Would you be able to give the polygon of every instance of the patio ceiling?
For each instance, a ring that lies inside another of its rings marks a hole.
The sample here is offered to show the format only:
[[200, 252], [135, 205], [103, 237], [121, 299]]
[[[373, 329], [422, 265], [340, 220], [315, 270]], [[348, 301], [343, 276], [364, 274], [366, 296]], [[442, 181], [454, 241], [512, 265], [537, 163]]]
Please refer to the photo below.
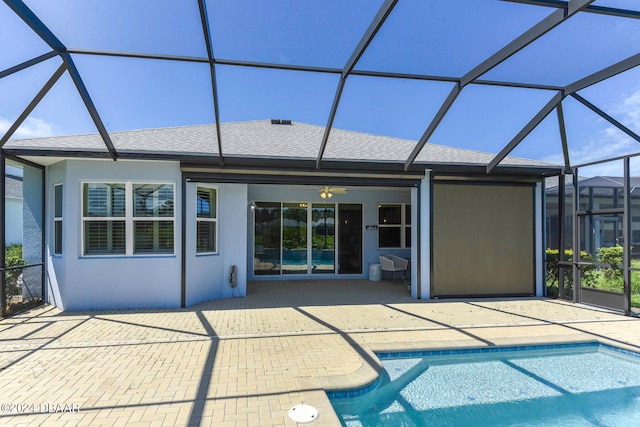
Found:
[[[318, 143], [315, 167], [319, 170], [334, 127], [374, 133], [418, 141], [404, 163], [404, 171], [425, 160], [419, 156], [426, 144], [434, 142], [494, 153], [485, 170], [488, 174], [529, 137], [541, 160], [557, 152], [566, 169], [578, 166], [581, 158], [572, 158], [572, 145], [581, 144], [581, 137], [568, 135], [567, 128], [581, 128], [582, 122], [572, 124], [563, 107], [581, 107], [629, 140], [640, 142], [639, 116], [618, 111], [637, 87], [640, 58], [640, 4], [630, 0], [450, 0], [446, 1], [402, 0], [301, 2], [294, 0], [225, 2], [209, 0], [143, 2], [113, 1], [106, 5], [78, 0], [54, 2], [31, 0], [5, 0], [0, 11], [0, 40], [22, 47], [0, 59], [0, 90], [25, 88], [0, 109], [0, 119], [8, 123], [0, 139], [1, 148], [31, 119], [57, 123], [57, 134], [98, 132], [111, 159], [119, 159], [110, 134], [121, 130], [214, 123], [219, 164], [225, 165], [225, 137], [220, 122], [280, 118], [324, 125], [324, 134]], [[549, 126], [551, 119], [558, 144], [550, 150], [531, 136], [536, 129]], [[640, 153], [640, 147], [626, 143], [619, 151], [603, 150], [605, 158]], [[67, 112], [67, 119], [59, 118], [60, 110]], [[168, 105], [162, 113], [153, 110]], [[155, 96], [166, 95], [156, 103]]]

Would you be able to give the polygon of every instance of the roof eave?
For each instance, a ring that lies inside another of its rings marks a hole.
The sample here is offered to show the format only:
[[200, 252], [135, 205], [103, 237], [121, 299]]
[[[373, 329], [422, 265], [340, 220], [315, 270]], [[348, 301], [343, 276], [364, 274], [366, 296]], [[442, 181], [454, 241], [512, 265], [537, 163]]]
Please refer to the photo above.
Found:
[[[453, 172], [479, 175], [486, 174], [486, 164], [478, 163], [466, 163], [426, 162], [414, 163], [408, 171], [404, 171], [404, 163], [400, 161], [377, 161], [350, 159], [324, 159], [320, 169], [316, 169], [315, 159], [309, 158], [283, 158], [259, 156], [240, 156], [226, 155], [225, 164], [231, 167], [251, 167], [265, 169], [293, 168], [310, 171], [335, 170], [368, 171], [375, 170], [388, 172], [424, 174], [426, 170], [445, 173]], [[144, 151], [135, 151], [119, 150], [119, 160], [143, 160], [178, 161], [183, 163], [208, 164], [219, 163], [219, 156], [214, 154], [177, 152], [163, 153]], [[112, 159], [107, 151], [82, 150], [69, 150], [20, 148], [3, 149], [5, 155], [12, 156], [51, 157], [97, 159]], [[492, 170], [491, 175], [530, 175], [542, 177], [559, 175], [562, 171], [562, 166], [544, 165], [500, 165]]]

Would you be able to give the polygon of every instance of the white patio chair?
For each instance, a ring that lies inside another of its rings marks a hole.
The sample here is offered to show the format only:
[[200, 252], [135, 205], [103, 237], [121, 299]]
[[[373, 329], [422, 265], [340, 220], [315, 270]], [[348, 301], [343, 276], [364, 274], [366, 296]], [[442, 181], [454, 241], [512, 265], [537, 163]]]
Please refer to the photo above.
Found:
[[391, 272], [392, 276], [392, 280], [395, 284], [395, 272], [399, 271], [403, 271], [403, 278], [408, 266], [408, 260], [394, 255], [380, 255], [379, 258], [382, 271], [387, 271]]

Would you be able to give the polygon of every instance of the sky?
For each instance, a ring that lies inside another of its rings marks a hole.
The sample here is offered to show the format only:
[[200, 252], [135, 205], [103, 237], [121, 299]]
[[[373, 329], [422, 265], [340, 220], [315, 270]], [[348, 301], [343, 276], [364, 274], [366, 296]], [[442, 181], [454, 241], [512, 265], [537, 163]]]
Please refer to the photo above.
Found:
[[[459, 77], [556, 9], [496, 0], [400, 0], [354, 69]], [[380, 6], [382, 0], [206, 0], [215, 58], [342, 69]], [[158, 60], [129, 59], [79, 54], [72, 56], [108, 131], [180, 126], [213, 123], [214, 117], [208, 64]], [[68, 48], [148, 53], [201, 57], [207, 56], [196, 0], [109, 0], [23, 0]], [[557, 85], [565, 85], [640, 52], [640, 20], [580, 13], [483, 75], [482, 79]], [[282, 118], [325, 126], [339, 79], [335, 74], [216, 65], [221, 122]], [[340, 128], [418, 141], [452, 87], [452, 83], [350, 75], [347, 79], [333, 126]], [[556, 92], [552, 91], [473, 85], [466, 86], [428, 142], [493, 153], [499, 152]], [[571, 163], [578, 164], [639, 152], [639, 144], [571, 97], [563, 101]], [[65, 72], [16, 133], [14, 139], [97, 132], [70, 77]], [[634, 131], [640, 134], [640, 66], [578, 93]], [[61, 64], [60, 59], [54, 58], [0, 80], [0, 134], [4, 133]], [[0, 71], [51, 50], [4, 3], [0, 3]], [[557, 117], [554, 111], [511, 153], [515, 156], [563, 164]], [[596, 5], [640, 10], [638, 0], [595, 0]], [[622, 174], [621, 162], [588, 169], [593, 174]]]

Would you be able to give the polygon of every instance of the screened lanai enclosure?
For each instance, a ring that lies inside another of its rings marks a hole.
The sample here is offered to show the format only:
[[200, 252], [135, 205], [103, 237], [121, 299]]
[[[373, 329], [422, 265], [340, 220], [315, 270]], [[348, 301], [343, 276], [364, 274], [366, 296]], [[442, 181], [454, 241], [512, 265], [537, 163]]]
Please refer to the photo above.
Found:
[[[575, 167], [573, 175], [561, 176], [546, 189], [547, 244], [547, 282], [560, 296], [590, 304], [630, 312], [633, 307], [640, 307], [640, 165], [635, 157], [624, 157], [618, 160], [587, 165], [579, 169]], [[596, 175], [607, 172], [606, 176]]]
[[[70, 262], [96, 266], [100, 258], [86, 251], [85, 223], [105, 230], [96, 233], [112, 243], [115, 225], [122, 227], [123, 265], [133, 265], [139, 229], [146, 228], [153, 249], [161, 223], [168, 227], [166, 252], [175, 257], [175, 299], [189, 302], [189, 281], [204, 278], [184, 261], [191, 256], [189, 215], [194, 211], [194, 263], [204, 263], [200, 250], [217, 256], [221, 247], [234, 247], [242, 262], [240, 272], [257, 276], [365, 274], [366, 266], [386, 251], [383, 228], [375, 216], [387, 202], [375, 190], [412, 189], [406, 200], [398, 201], [406, 231], [393, 248], [412, 253], [412, 294], [417, 298], [463, 295], [501, 295], [506, 286], [512, 295], [535, 295], [539, 275], [562, 297], [630, 313], [637, 287], [640, 306], [640, 202], [636, 183], [640, 174], [640, 3], [632, 0], [371, 0], [302, 2], [298, 0], [158, 0], [89, 2], [84, 0], [4, 0], [0, 4], [0, 159], [4, 172], [1, 238], [7, 248], [0, 257], [0, 299], [3, 316], [37, 300], [68, 297], [74, 292], [63, 285], [82, 271]], [[245, 185], [344, 187], [348, 196], [370, 188], [370, 202], [304, 198], [250, 199]], [[81, 187], [122, 184], [125, 197], [120, 214], [109, 208], [99, 220], [82, 211]], [[130, 188], [159, 184], [166, 188], [171, 206], [160, 215], [153, 205], [142, 219], [129, 204]], [[224, 243], [222, 215], [232, 202], [237, 208], [225, 215], [251, 221]], [[340, 216], [354, 215], [356, 227], [335, 227]], [[483, 267], [481, 289], [470, 290], [467, 285]], [[14, 182], [21, 181], [29, 191], [12, 198]], [[227, 283], [228, 262], [220, 263], [220, 281]], [[371, 247], [346, 253], [345, 248], [365, 242]], [[519, 282], [516, 287], [501, 282], [503, 273]], [[206, 193], [206, 210], [194, 201]], [[299, 132], [287, 140], [287, 128]]]
[[[5, 242], [5, 255], [3, 261], [3, 274], [0, 278], [2, 300], [5, 314], [9, 315], [43, 303], [45, 272], [43, 264], [44, 244], [44, 170], [41, 166], [3, 159], [1, 161], [4, 171], [0, 187], [5, 204], [2, 213], [4, 227], [0, 231], [0, 239]], [[31, 191], [24, 192], [25, 185]]]

